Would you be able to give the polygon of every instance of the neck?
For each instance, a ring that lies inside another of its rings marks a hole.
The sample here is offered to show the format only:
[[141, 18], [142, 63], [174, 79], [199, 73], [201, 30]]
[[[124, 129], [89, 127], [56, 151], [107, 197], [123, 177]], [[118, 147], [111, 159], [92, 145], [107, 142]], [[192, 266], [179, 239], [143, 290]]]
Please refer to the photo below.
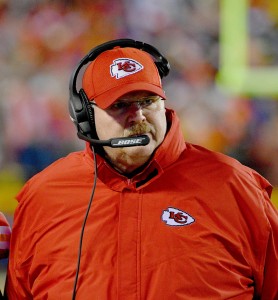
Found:
[[106, 159], [115, 170], [124, 175], [128, 177], [131, 177], [140, 172], [141, 172], [149, 161], [150, 157], [131, 157], [125, 154], [125, 153], [121, 153], [123, 154], [119, 156], [115, 159], [112, 158], [107, 155], [105, 157]]

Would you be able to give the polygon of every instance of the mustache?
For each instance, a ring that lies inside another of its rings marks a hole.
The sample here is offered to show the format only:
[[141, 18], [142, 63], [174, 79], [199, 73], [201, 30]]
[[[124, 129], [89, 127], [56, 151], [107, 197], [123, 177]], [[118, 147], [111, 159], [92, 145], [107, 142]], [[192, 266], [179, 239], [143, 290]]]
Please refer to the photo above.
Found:
[[130, 127], [125, 129], [124, 132], [124, 137], [127, 137], [135, 135], [140, 135], [148, 133], [152, 131], [152, 129], [150, 125], [146, 123], [139, 123], [135, 124]]

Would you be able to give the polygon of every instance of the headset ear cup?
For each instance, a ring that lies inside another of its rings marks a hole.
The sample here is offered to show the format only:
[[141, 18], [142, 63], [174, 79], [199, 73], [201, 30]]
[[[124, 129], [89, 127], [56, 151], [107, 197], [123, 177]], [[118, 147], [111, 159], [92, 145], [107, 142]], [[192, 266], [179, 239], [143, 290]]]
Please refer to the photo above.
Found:
[[92, 138], [96, 138], [97, 136], [96, 132], [95, 123], [94, 111], [92, 103], [89, 101], [87, 96], [84, 90], [82, 88], [79, 92], [79, 96], [81, 100], [83, 108], [82, 118], [82, 122], [81, 125], [79, 121], [79, 124], [80, 126], [83, 134], [87, 135]]
[[78, 130], [78, 124], [77, 117], [74, 106], [73, 101], [71, 98], [68, 104], [69, 113], [71, 121], [72, 121], [77, 128]]
[[81, 89], [79, 93], [80, 97], [80, 98], [84, 104], [84, 108], [86, 111], [88, 119], [88, 121], [92, 127], [93, 126], [95, 125], [94, 115], [94, 111], [92, 107], [92, 103], [90, 103], [86, 94], [84, 90], [85, 89]]
[[78, 93], [72, 94], [69, 103], [69, 111], [71, 120], [72, 120], [76, 127], [78, 132], [82, 134], [91, 138], [95, 138], [97, 136], [96, 133], [94, 115], [94, 110], [90, 101], [89, 101], [85, 92], [82, 88]]

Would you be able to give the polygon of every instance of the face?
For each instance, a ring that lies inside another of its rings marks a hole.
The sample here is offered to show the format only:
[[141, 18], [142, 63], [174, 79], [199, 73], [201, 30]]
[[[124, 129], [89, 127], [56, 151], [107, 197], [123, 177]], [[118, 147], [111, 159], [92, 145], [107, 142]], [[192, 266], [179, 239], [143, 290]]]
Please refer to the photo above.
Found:
[[99, 139], [104, 140], [117, 137], [128, 137], [136, 135], [146, 134], [150, 139], [149, 145], [141, 146], [118, 148], [104, 147], [107, 157], [116, 169], [121, 172], [127, 174], [132, 172], [146, 163], [150, 158], [155, 149], [161, 144], [165, 136], [167, 128], [164, 101], [159, 96], [155, 96], [147, 92], [134, 92], [125, 95], [119, 99], [109, 107], [103, 110], [95, 105], [94, 104], [96, 129]]

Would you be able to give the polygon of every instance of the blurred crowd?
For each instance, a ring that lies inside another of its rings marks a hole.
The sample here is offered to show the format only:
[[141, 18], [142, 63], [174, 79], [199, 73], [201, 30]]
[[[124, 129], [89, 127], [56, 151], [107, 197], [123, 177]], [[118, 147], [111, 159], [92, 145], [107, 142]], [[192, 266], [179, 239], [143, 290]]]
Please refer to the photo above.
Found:
[[[253, 98], [230, 94], [215, 81], [219, 68], [219, 0], [75, 0], [69, 1], [23, 0], [0, 0], [0, 86], [1, 90], [0, 107], [0, 170], [15, 170], [16, 176], [25, 181], [53, 161], [71, 151], [83, 148], [83, 143], [77, 139], [75, 129], [68, 116], [68, 85], [71, 72], [86, 52], [100, 43], [117, 38], [130, 38], [147, 42], [158, 48], [169, 59], [171, 66], [171, 74], [163, 81], [168, 98], [167, 105], [177, 110], [180, 117], [185, 138], [189, 141], [230, 155], [260, 172], [274, 185], [278, 186], [278, 99]], [[251, 1], [248, 18], [250, 29], [250, 57], [252, 65], [275, 65], [278, 61], [278, 8], [270, 1]]]

